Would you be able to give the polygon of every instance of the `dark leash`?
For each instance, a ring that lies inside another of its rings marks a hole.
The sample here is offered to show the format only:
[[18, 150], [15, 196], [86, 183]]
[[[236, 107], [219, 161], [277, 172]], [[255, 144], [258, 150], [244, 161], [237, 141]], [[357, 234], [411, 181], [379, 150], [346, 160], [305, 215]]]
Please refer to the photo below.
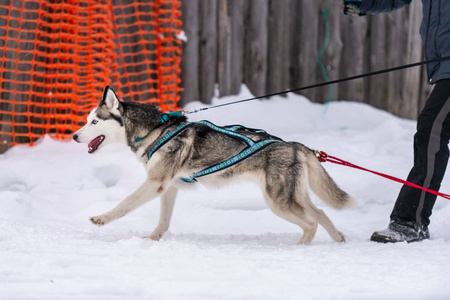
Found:
[[232, 105], [251, 101], [259, 99], [291, 93], [325, 86], [354, 80], [373, 76], [392, 72], [424, 65], [436, 62], [450, 60], [450, 55], [445, 57], [423, 61], [409, 64], [386, 69], [371, 72], [358, 75], [325, 82], [288, 90], [274, 93], [231, 102], [208, 107], [204, 108], [200, 108], [192, 111], [185, 111], [173, 112], [176, 113], [180, 113], [184, 115], [197, 113], [203, 111], [217, 108]]

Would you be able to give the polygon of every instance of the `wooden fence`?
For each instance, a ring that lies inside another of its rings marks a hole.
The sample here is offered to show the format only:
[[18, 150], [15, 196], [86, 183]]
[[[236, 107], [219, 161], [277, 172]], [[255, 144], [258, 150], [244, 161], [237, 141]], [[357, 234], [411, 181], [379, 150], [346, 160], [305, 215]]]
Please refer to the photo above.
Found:
[[[420, 24], [422, 17], [420, 1], [413, 1], [412, 5], [389, 14], [361, 17], [351, 17], [341, 14], [341, 0], [182, 0], [182, 27], [188, 39], [184, 46], [182, 61], [182, 81], [183, 89], [180, 105], [196, 99], [208, 104], [212, 97], [217, 83], [220, 96], [238, 94], [241, 84], [245, 83], [255, 96], [297, 88], [326, 81], [324, 74], [333, 80], [420, 61], [423, 59], [423, 50], [419, 33]], [[431, 89], [427, 82], [424, 66], [334, 85], [332, 92], [329, 87], [307, 90], [301, 93], [314, 102], [324, 102], [329, 99], [362, 101], [405, 118], [416, 118]], [[320, 56], [323, 69], [318, 62]]]

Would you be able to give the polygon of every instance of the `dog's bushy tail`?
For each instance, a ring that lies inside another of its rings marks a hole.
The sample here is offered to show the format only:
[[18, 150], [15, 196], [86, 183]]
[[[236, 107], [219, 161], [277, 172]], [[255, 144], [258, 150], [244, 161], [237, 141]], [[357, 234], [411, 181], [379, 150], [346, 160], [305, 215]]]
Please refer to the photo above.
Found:
[[318, 196], [327, 204], [335, 208], [340, 209], [345, 209], [353, 207], [357, 204], [354, 198], [339, 188], [332, 178], [328, 174], [312, 151], [305, 156], [307, 156], [308, 176], [309, 184], [312, 191]]

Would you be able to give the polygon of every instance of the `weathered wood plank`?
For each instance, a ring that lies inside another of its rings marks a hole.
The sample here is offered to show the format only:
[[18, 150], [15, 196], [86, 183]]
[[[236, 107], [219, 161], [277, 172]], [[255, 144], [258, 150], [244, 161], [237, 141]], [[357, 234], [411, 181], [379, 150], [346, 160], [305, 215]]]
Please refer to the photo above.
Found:
[[[359, 75], [364, 73], [366, 46], [366, 38], [368, 25], [368, 21], [366, 17], [347, 17], [343, 19], [342, 30], [343, 50], [343, 54], [341, 62], [341, 78]], [[363, 78], [342, 83], [339, 92], [339, 98], [345, 100], [364, 101], [364, 95], [365, 83]]]
[[[389, 29], [387, 32], [387, 42], [388, 47], [386, 51], [390, 54], [387, 57], [387, 67], [390, 68], [402, 65], [406, 62], [405, 58], [407, 38], [405, 25], [406, 10], [399, 10], [387, 15], [387, 25]], [[405, 87], [404, 84], [404, 71], [398, 71], [396, 72], [392, 72], [388, 74], [387, 87], [388, 111], [395, 114], [399, 114], [405, 109], [403, 103], [403, 96], [402, 94]]]
[[282, 1], [276, 0], [270, 0], [269, 3], [268, 32], [268, 72], [266, 94], [274, 93], [283, 91], [289, 89], [289, 35], [288, 35], [290, 23], [289, 16], [290, 16], [289, 12], [291, 5], [291, 0], [286, 0]]
[[181, 7], [182, 11], [182, 27], [187, 37], [188, 41], [184, 44], [181, 63], [181, 73], [182, 87], [184, 90], [181, 94], [181, 98], [179, 104], [180, 107], [189, 102], [200, 99], [199, 84], [199, 0], [184, 0]]
[[[320, 14], [319, 11], [319, 1], [301, 0], [298, 4], [297, 10], [299, 22], [297, 29], [300, 45], [298, 54], [293, 53], [298, 57], [298, 61], [293, 61], [299, 65], [297, 78], [293, 78], [292, 82], [295, 88], [302, 87], [313, 84], [316, 82], [318, 68], [317, 60], [318, 54], [318, 48], [319, 32], [318, 27]], [[316, 98], [317, 89], [310, 89], [302, 92], [306, 97], [314, 101]]]
[[231, 54], [232, 40], [231, 19], [230, 4], [228, 0], [219, 0], [218, 5], [218, 46], [217, 69], [217, 79], [219, 91], [219, 96], [225, 96], [231, 94]]
[[[329, 31], [329, 35], [328, 42], [324, 50], [322, 57], [322, 63], [326, 71], [326, 74], [330, 80], [335, 80], [340, 78], [340, 66], [343, 44], [341, 38], [341, 18], [345, 17], [340, 9], [341, 3], [338, 1], [330, 1], [327, 9], [326, 2], [322, 0], [320, 7], [319, 7], [321, 16], [319, 22], [319, 42], [318, 49], [321, 49], [324, 45], [326, 37], [326, 23], [328, 23]], [[338, 99], [339, 85], [335, 83], [335, 85], [317, 89], [316, 96], [316, 102], [326, 102], [331, 97], [332, 101]], [[317, 82], [324, 82], [327, 80], [319, 68], [317, 76]]]
[[289, 51], [289, 59], [290, 63], [289, 70], [289, 84], [290, 88], [299, 87], [300, 67], [298, 54], [299, 54], [302, 41], [299, 33], [299, 29], [301, 25], [301, 23], [299, 15], [301, 7], [300, 5], [300, 1], [293, 1], [290, 12], [289, 16], [290, 24], [289, 28], [290, 28], [289, 36], [290, 40]]
[[231, 65], [230, 94], [236, 94], [240, 92], [241, 85], [244, 80], [244, 55], [245, 37], [244, 18], [246, 15], [246, 10], [248, 6], [246, 0], [229, 0], [229, 4], [231, 12]]
[[199, 60], [199, 67], [200, 73], [199, 77], [200, 87], [199, 86], [200, 94], [200, 101], [206, 103], [210, 103], [212, 96], [213, 98], [216, 80], [217, 60], [217, 17], [218, 1], [200, 1], [200, 25], [201, 23], [200, 31]]
[[[386, 14], [381, 14], [371, 17], [369, 24], [369, 30], [370, 38], [368, 42], [368, 49], [370, 49], [368, 57], [368, 71], [371, 72], [382, 70], [387, 67], [386, 42]], [[365, 94], [365, 101], [378, 108], [382, 108], [386, 106], [387, 102], [387, 88], [386, 81], [388, 78], [386, 74], [371, 77], [366, 81], [368, 85]]]
[[266, 90], [267, 68], [268, 31], [267, 29], [268, 7], [268, 0], [249, 0], [249, 12], [247, 16], [245, 48], [245, 55], [244, 81], [252, 93], [257, 96], [264, 95]]

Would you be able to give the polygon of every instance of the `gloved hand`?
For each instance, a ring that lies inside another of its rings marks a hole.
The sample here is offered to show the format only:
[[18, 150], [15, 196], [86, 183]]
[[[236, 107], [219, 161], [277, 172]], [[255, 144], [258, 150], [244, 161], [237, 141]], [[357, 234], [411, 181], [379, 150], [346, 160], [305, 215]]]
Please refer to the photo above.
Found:
[[360, 8], [361, 5], [363, 0], [344, 0], [342, 8], [345, 15], [356, 16], [362, 16], [366, 14], [361, 13]]

